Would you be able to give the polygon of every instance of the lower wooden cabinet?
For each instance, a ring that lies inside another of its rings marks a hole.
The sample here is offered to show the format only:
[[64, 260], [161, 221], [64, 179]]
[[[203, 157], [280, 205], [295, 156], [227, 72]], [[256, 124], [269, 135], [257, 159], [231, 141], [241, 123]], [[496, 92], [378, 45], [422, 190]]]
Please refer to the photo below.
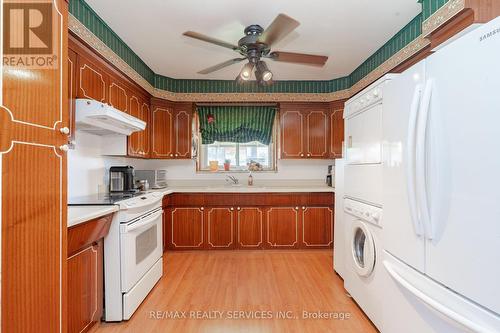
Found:
[[[164, 250], [169, 250], [262, 249], [326, 248], [333, 248], [333, 193], [315, 194], [233, 194], [212, 194], [178, 193], [164, 198]], [[289, 205], [291, 202], [299, 205]], [[189, 207], [194, 204], [199, 206]]]
[[255, 249], [262, 248], [264, 244], [264, 209], [259, 207], [237, 207], [236, 218], [236, 225], [237, 235], [236, 239], [237, 243], [237, 248], [244, 249]]
[[168, 233], [167, 238], [168, 242], [167, 246], [171, 249], [181, 249], [185, 250], [202, 249], [205, 247], [204, 234], [204, 207], [198, 207], [192, 208], [190, 207], [178, 207], [174, 208], [171, 208], [166, 211], [167, 217], [167, 224], [166, 228]]
[[266, 233], [266, 246], [272, 248], [299, 248], [300, 220], [299, 209], [294, 207], [272, 207], [267, 210]]
[[302, 239], [301, 239], [303, 247], [308, 248], [329, 248], [333, 243], [333, 209], [329, 207], [302, 207], [301, 217], [302, 221]]
[[76, 254], [68, 258], [67, 266], [68, 272], [68, 332], [85, 332], [90, 329], [93, 325], [99, 321], [102, 315], [103, 303], [103, 245], [102, 240], [87, 247]]
[[99, 218], [68, 228], [68, 255], [67, 259], [68, 307], [68, 333], [88, 332], [102, 318], [103, 311], [103, 238], [107, 235], [112, 219], [112, 214]]
[[207, 249], [233, 249], [235, 246], [235, 216], [233, 207], [211, 207], [206, 209], [206, 221], [205, 226], [207, 242]]

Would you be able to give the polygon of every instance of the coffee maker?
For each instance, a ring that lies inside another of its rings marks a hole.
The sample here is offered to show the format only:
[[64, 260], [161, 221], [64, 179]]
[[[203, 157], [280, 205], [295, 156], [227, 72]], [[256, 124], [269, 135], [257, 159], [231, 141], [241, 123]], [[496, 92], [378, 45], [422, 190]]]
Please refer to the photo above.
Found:
[[115, 193], [133, 193], [137, 191], [134, 186], [134, 168], [131, 166], [112, 166], [109, 171], [109, 191], [111, 194]]

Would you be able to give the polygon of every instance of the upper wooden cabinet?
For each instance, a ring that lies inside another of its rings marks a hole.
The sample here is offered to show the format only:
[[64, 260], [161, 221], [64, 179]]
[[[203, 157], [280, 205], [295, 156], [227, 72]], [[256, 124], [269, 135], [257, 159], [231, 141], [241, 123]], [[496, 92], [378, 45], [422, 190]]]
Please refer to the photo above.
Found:
[[281, 147], [281, 158], [286, 159], [291, 159], [312, 158], [321, 159], [329, 157], [329, 137], [330, 129], [329, 116], [330, 112], [328, 103], [282, 103], [280, 107]]
[[330, 103], [330, 112], [329, 117], [330, 125], [329, 148], [329, 152], [330, 158], [342, 158], [343, 151], [344, 129], [344, 121], [343, 116], [344, 106], [345, 100], [338, 100]]
[[128, 113], [130, 112], [129, 107], [129, 97], [130, 93], [123, 82], [115, 77], [111, 76], [109, 82], [108, 95], [109, 99], [108, 104], [121, 111]]
[[108, 101], [108, 94], [109, 78], [103, 66], [96, 61], [82, 56], [78, 56], [77, 77], [77, 98], [86, 98], [95, 100], [100, 102], [107, 103]]
[[191, 159], [191, 154], [192, 119], [193, 107], [193, 103], [175, 103], [159, 99], [153, 98], [151, 102], [151, 128], [150, 132], [151, 138], [151, 158], [164, 159]]

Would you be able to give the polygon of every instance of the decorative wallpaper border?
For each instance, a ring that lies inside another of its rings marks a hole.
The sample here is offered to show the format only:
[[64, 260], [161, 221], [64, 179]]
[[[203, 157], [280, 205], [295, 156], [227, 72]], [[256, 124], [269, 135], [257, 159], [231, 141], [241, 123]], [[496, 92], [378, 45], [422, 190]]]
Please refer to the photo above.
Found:
[[152, 95], [152, 96], [173, 101], [214, 102], [233, 102], [256, 101], [261, 102], [298, 101], [325, 102], [348, 98], [352, 96], [427, 46], [430, 42], [421, 35], [411, 42], [356, 83], [350, 88], [333, 92], [321, 93], [187, 93], [173, 92], [166, 90], [155, 88], [129, 65], [115, 53], [70, 13], [68, 26], [70, 30], [98, 53], [109, 61], [117, 68], [128, 76]]
[[431, 33], [446, 23], [454, 17], [464, 9], [465, 9], [465, 0], [450, 0], [444, 5], [436, 11], [428, 18], [423, 22], [422, 27], [422, 33], [424, 37], [428, 37]]

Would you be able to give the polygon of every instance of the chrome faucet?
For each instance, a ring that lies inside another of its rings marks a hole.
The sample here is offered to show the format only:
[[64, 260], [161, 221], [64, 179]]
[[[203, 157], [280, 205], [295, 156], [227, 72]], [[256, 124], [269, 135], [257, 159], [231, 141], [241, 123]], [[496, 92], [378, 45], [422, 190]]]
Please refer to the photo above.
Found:
[[225, 182], [232, 182], [234, 186], [235, 185], [239, 184], [239, 180], [235, 177], [233, 176], [227, 175], [225, 180], [227, 181]]

